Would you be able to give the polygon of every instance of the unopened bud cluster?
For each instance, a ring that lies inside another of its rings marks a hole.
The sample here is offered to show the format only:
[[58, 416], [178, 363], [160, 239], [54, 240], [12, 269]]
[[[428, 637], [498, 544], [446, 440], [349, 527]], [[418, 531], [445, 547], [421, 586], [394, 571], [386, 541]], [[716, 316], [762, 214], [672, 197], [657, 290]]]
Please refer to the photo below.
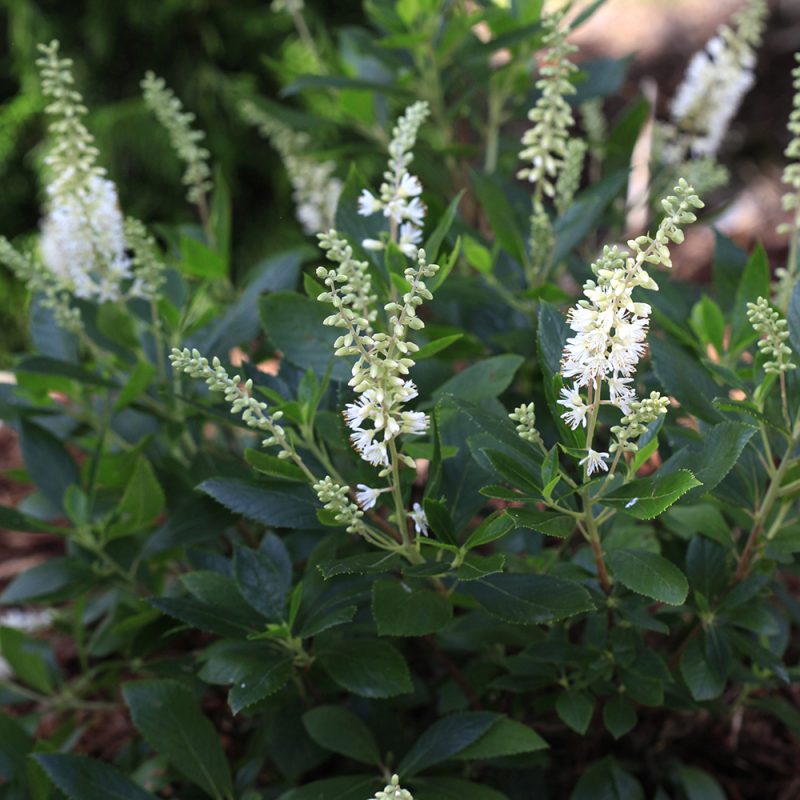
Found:
[[336, 521], [346, 527], [348, 533], [361, 533], [364, 527], [363, 519], [364, 513], [349, 497], [348, 487], [337, 484], [329, 475], [313, 485], [313, 489], [325, 509], [332, 512]]
[[184, 111], [182, 102], [166, 84], [163, 79], [148, 71], [141, 82], [145, 103], [168, 133], [172, 147], [185, 166], [182, 182], [187, 188], [187, 199], [192, 203], [198, 204], [203, 202], [206, 195], [212, 188], [211, 173], [208, 163], [210, 152], [199, 144], [205, 137], [205, 133], [192, 127], [195, 117], [193, 113]]
[[262, 431], [266, 431], [271, 435], [263, 440], [262, 445], [266, 447], [275, 445], [281, 447], [278, 458], [289, 458], [293, 456], [293, 451], [286, 438], [284, 429], [277, 423], [283, 416], [283, 412], [266, 413], [268, 407], [266, 403], [258, 400], [252, 396], [253, 381], [248, 379], [243, 385], [239, 375], [230, 377], [218, 358], [214, 357], [211, 362], [196, 349], [191, 350], [174, 348], [170, 356], [170, 360], [174, 369], [184, 372], [192, 377], [203, 379], [212, 391], [223, 393], [225, 399], [231, 406], [231, 414], [241, 414], [243, 420], [249, 427]]
[[520, 437], [525, 440], [535, 444], [541, 444], [542, 440], [541, 436], [535, 427], [536, 421], [534, 403], [530, 403], [521, 405], [508, 415], [511, 420], [517, 423], [516, 430]]
[[648, 397], [631, 402], [627, 413], [623, 416], [619, 425], [611, 427], [611, 433], [616, 437], [610, 446], [610, 451], [615, 452], [618, 448], [625, 452], [634, 452], [638, 451], [638, 446], [634, 440], [646, 432], [648, 426], [661, 415], [665, 414], [669, 405], [669, 399], [658, 392], [652, 391]]
[[259, 128], [261, 135], [268, 139], [281, 156], [292, 186], [297, 218], [306, 234], [314, 235], [331, 227], [334, 222], [337, 205], [342, 189], [342, 182], [334, 176], [337, 164], [332, 161], [316, 161], [306, 154], [311, 142], [307, 133], [295, 131], [280, 122], [251, 102], [244, 102], [240, 108], [243, 119]]
[[787, 326], [787, 321], [781, 317], [779, 313], [771, 308], [766, 298], [760, 296], [755, 303], [747, 303], [747, 317], [751, 325], [761, 336], [758, 346], [761, 352], [770, 358], [764, 365], [764, 372], [778, 374], [797, 368], [791, 360], [792, 350], [786, 343], [790, 335]]
[[413, 800], [413, 795], [407, 790], [402, 788], [399, 783], [399, 776], [395, 774], [391, 778], [390, 783], [382, 790], [376, 793], [373, 800]]
[[[428, 416], [422, 412], [404, 410], [405, 403], [417, 396], [416, 386], [406, 377], [414, 363], [413, 354], [420, 348], [407, 339], [409, 330], [421, 330], [425, 325], [417, 314], [418, 306], [432, 297], [424, 281], [437, 273], [438, 266], [427, 263], [424, 250], [418, 250], [416, 267], [405, 270], [405, 279], [410, 287], [399, 302], [390, 302], [383, 307], [388, 317], [387, 332], [372, 332], [371, 322], [376, 316], [370, 306], [372, 295], [366, 265], [353, 260], [351, 249], [332, 231], [321, 239], [322, 247], [340, 263], [338, 268], [319, 267], [316, 273], [328, 289], [317, 298], [334, 306], [334, 312], [323, 321], [325, 325], [341, 328], [343, 332], [334, 343], [336, 356], [356, 356], [349, 384], [360, 397], [345, 408], [344, 417], [351, 430], [351, 441], [364, 460], [381, 468], [381, 475], [388, 475], [391, 469], [389, 448], [399, 435], [422, 435], [428, 427]], [[411, 468], [416, 465], [410, 457], [398, 453], [398, 458]]]
[[[370, 216], [380, 211], [391, 221], [393, 232], [397, 226], [395, 242], [408, 258], [416, 258], [418, 244], [422, 241], [422, 231], [426, 209], [421, 199], [422, 186], [418, 178], [407, 170], [413, 159], [413, 151], [419, 128], [429, 114], [428, 103], [419, 101], [406, 109], [394, 128], [389, 146], [389, 162], [377, 197], [367, 190], [363, 190], [358, 203], [358, 213], [363, 216]], [[367, 238], [361, 244], [368, 249], [379, 250], [385, 248], [385, 242]]]
[[578, 69], [568, 58], [578, 49], [566, 41], [566, 31], [559, 29], [561, 16], [549, 16], [542, 20], [547, 32], [543, 42], [547, 48], [542, 57], [543, 63], [536, 86], [542, 94], [528, 114], [528, 119], [535, 124], [524, 133], [522, 140], [523, 148], [519, 155], [520, 159], [532, 163], [518, 172], [518, 177], [537, 185], [549, 197], [556, 196], [556, 180], [570, 157], [570, 169], [574, 174], [579, 156], [582, 163], [585, 150], [569, 152], [569, 129], [574, 125], [574, 117], [567, 98], [577, 91], [569, 79]]

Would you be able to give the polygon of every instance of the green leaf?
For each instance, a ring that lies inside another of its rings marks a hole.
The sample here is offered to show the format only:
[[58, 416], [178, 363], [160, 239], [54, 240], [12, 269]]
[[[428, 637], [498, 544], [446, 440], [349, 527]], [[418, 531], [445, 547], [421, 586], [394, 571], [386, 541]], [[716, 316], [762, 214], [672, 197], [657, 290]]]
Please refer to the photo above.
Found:
[[502, 452], [490, 449], [483, 449], [492, 466], [501, 478], [515, 488], [537, 497], [542, 495], [542, 488], [538, 483], [535, 477], [528, 469], [513, 458]]
[[0, 655], [7, 661], [14, 673], [21, 682], [44, 694], [48, 694], [52, 691], [53, 685], [45, 655], [48, 649], [46, 644], [26, 637], [21, 631], [15, 629], [0, 627]]
[[333, 343], [339, 335], [339, 328], [323, 326], [323, 320], [332, 313], [332, 308], [293, 292], [275, 292], [262, 297], [259, 302], [259, 311], [262, 324], [272, 343], [288, 361], [303, 369], [312, 369], [318, 377], [322, 378], [333, 363], [331, 376], [334, 380], [347, 381], [351, 373], [351, 363], [349, 359], [334, 357]]
[[378, 631], [380, 636], [421, 636], [433, 633], [445, 627], [452, 619], [452, 607], [448, 599], [429, 589], [411, 589], [398, 580], [383, 579], [373, 583], [372, 600], [372, 610]]
[[569, 537], [575, 528], [575, 522], [574, 518], [564, 514], [525, 508], [515, 508], [513, 509], [506, 509], [505, 514], [513, 523], [515, 528], [526, 528], [545, 535], [554, 536], [562, 539]]
[[604, 703], [603, 712], [603, 721], [605, 726], [615, 739], [619, 739], [635, 727], [637, 720], [637, 715], [634, 704], [621, 695], [615, 695]]
[[685, 471], [690, 468], [702, 488], [691, 491], [691, 495], [709, 493], [719, 484], [737, 463], [744, 449], [757, 430], [753, 425], [736, 422], [723, 422], [703, 430], [698, 442], [686, 446], [672, 456], [659, 471], [659, 475], [669, 474], [679, 470]]
[[83, 756], [61, 753], [36, 754], [32, 756], [44, 770], [55, 785], [72, 800], [155, 800], [154, 796], [134, 783], [117, 769], [109, 764]]
[[796, 357], [800, 357], [800, 283], [796, 283], [791, 296], [787, 314], [788, 329], [790, 336], [790, 342]]
[[451, 201], [443, 214], [439, 217], [439, 221], [436, 227], [426, 241], [424, 247], [428, 263], [436, 263], [441, 246], [450, 230], [454, 221], [458, 206], [465, 190], [461, 190]]
[[490, 176], [473, 170], [471, 174], [474, 189], [497, 240], [501, 245], [518, 263], [523, 264], [527, 262], [527, 253], [523, 234], [519, 227], [516, 215], [499, 183]]
[[288, 553], [282, 541], [273, 534], [267, 534], [259, 550], [239, 546], [235, 548], [234, 571], [237, 586], [243, 597], [251, 606], [273, 622], [285, 619], [287, 594], [291, 585], [292, 569]]
[[414, 356], [414, 360], [418, 361], [430, 358], [446, 349], [459, 340], [465, 335], [460, 333], [441, 337], [422, 345]]
[[705, 294], [694, 306], [691, 314], [690, 323], [698, 337], [703, 343], [712, 345], [720, 355], [724, 353], [724, 339], [726, 323], [722, 311], [715, 301]]
[[378, 552], [369, 552], [334, 560], [320, 562], [317, 566], [318, 570], [326, 580], [339, 575], [358, 574], [370, 574], [388, 572], [395, 570], [401, 565], [401, 559], [396, 553]]
[[501, 553], [494, 553], [488, 556], [483, 556], [473, 553], [468, 553], [464, 558], [462, 563], [456, 570], [456, 577], [461, 581], [474, 581], [489, 575], [497, 574], [502, 572], [505, 562], [505, 555]]
[[291, 677], [293, 660], [290, 654], [277, 652], [264, 643], [225, 640], [214, 643], [203, 656], [205, 663], [200, 673], [200, 677], [207, 682], [217, 684], [231, 684], [228, 700], [232, 713], [236, 714], [280, 690], [285, 686]]
[[600, 498], [602, 504], [617, 508], [638, 519], [653, 519], [672, 505], [692, 488], [702, 484], [688, 470], [682, 469], [669, 474], [635, 480], [614, 490], [607, 495]]
[[608, 555], [608, 560], [614, 574], [614, 578], [632, 591], [670, 605], [680, 605], [685, 602], [688, 592], [688, 582], [681, 570], [665, 558], [655, 553], [642, 550], [619, 549], [611, 551]]
[[447, 776], [414, 779], [414, 800], [509, 800], [507, 795], [483, 783], [479, 784], [459, 778]]
[[305, 529], [317, 528], [317, 512], [318, 504], [309, 488], [282, 484], [257, 484], [236, 479], [216, 478], [204, 481], [197, 488], [230, 510], [262, 524], [278, 527]]
[[476, 403], [500, 396], [511, 384], [515, 374], [524, 361], [523, 357], [509, 354], [505, 354], [484, 359], [460, 372], [441, 385], [434, 393], [435, 400], [446, 394], [451, 394], [464, 400]]
[[148, 460], [141, 455], [137, 460], [132, 474], [118, 507], [121, 520], [109, 528], [109, 538], [115, 538], [140, 531], [144, 527], [153, 522], [165, 507], [166, 499], [163, 491]]
[[16, 367], [16, 372], [38, 375], [51, 375], [68, 378], [88, 385], [101, 386], [113, 388], [116, 384], [103, 378], [95, 372], [91, 372], [75, 364], [40, 355], [25, 357]]
[[467, 747], [455, 756], [458, 760], [483, 760], [531, 752], [546, 749], [549, 745], [539, 734], [527, 726], [515, 720], [503, 718], [497, 722], [477, 741]]
[[153, 679], [130, 682], [124, 685], [123, 694], [134, 724], [151, 746], [189, 780], [197, 785], [217, 800], [226, 800], [234, 795], [230, 770], [216, 731], [210, 721], [201, 711], [193, 695], [183, 684], [171, 679]]
[[685, 791], [688, 800], [727, 800], [727, 795], [720, 786], [716, 779], [701, 769], [680, 763], [677, 767], [677, 773]]
[[28, 754], [34, 745], [33, 740], [23, 727], [20, 721], [0, 712], [0, 741], [2, 745], [0, 749], [0, 780], [13, 781], [17, 775], [23, 775], [25, 771], [25, 762]]
[[252, 621], [248, 622], [239, 618], [233, 618], [226, 609], [187, 597], [158, 597], [147, 600], [151, 605], [163, 613], [202, 631], [225, 636], [235, 636], [246, 637], [256, 632], [256, 627], [254, 623], [261, 620], [251, 615]]
[[227, 275], [227, 263], [222, 255], [196, 239], [183, 235], [180, 241], [180, 246], [182, 258], [181, 263], [182, 270], [190, 275], [211, 281], [223, 280]]
[[645, 800], [644, 792], [638, 781], [620, 767], [613, 757], [608, 757], [594, 763], [584, 772], [568, 800]]
[[142, 395], [149, 385], [156, 371], [155, 367], [148, 362], [139, 361], [132, 370], [127, 381], [118, 395], [114, 405], [114, 411], [117, 412], [125, 408], [133, 403]]
[[585, 692], [570, 690], [561, 693], [557, 699], [555, 708], [560, 719], [573, 730], [582, 736], [586, 733], [594, 713], [595, 701], [593, 697]]
[[321, 666], [335, 682], [345, 689], [363, 697], [372, 698], [384, 698], [409, 693], [413, 688], [407, 665], [403, 657], [398, 650], [387, 642], [379, 640], [355, 639], [340, 640], [317, 646], [315, 653]]
[[25, 465], [34, 484], [55, 508], [62, 508], [63, 497], [68, 487], [74, 484], [80, 485], [80, 476], [78, 468], [62, 443], [50, 432], [24, 418], [20, 424], [20, 445]]
[[675, 397], [688, 412], [708, 422], [715, 423], [722, 420], [722, 415], [712, 402], [715, 397], [725, 395], [725, 390], [717, 386], [707, 370], [687, 351], [679, 347], [669, 340], [651, 337], [650, 344], [651, 356], [655, 373], [667, 393]]
[[244, 452], [245, 461], [259, 473], [281, 480], [305, 483], [307, 479], [301, 469], [287, 459], [281, 459], [258, 450], [247, 448]]
[[747, 318], [747, 302], [755, 302], [760, 297], [770, 298], [770, 271], [769, 262], [763, 246], [759, 243], [751, 255], [742, 274], [737, 290], [732, 317], [732, 327], [729, 348], [732, 352], [736, 352], [757, 339], [758, 335]]
[[595, 608], [586, 589], [574, 582], [545, 575], [530, 575], [503, 574], [489, 576], [460, 587], [460, 592], [471, 597], [490, 613], [509, 622], [525, 625], [530, 625], [566, 618]]
[[479, 740], [500, 718], [499, 714], [477, 711], [455, 713], [438, 720], [421, 735], [399, 764], [396, 772], [405, 777], [410, 777], [426, 769], [456, 756], [462, 751]]
[[542, 373], [542, 381], [548, 408], [554, 424], [559, 434], [560, 440], [569, 446], [583, 448], [585, 435], [568, 427], [560, 416], [563, 410], [558, 404], [559, 393], [563, 384], [560, 372], [560, 366], [563, 348], [571, 332], [562, 314], [548, 303], [540, 303], [537, 330], [538, 359]]
[[514, 528], [513, 520], [505, 514], [501, 514], [496, 512], [482, 521], [478, 527], [472, 532], [464, 545], [464, 549], [473, 549], [489, 543], [503, 537]]
[[700, 702], [715, 699], [721, 695], [725, 687], [725, 678], [716, 671], [708, 662], [702, 636], [695, 636], [686, 647], [680, 661], [680, 668], [681, 674], [694, 699]]
[[349, 90], [359, 90], [372, 93], [384, 94], [407, 99], [412, 99], [408, 89], [399, 85], [395, 82], [380, 82], [348, 77], [340, 75], [329, 75], [307, 74], [297, 78], [280, 90], [280, 97], [289, 97], [309, 89], [315, 90], [324, 89]]
[[20, 573], [6, 588], [0, 597], [0, 604], [11, 604], [61, 597], [76, 597], [96, 583], [97, 577], [88, 564], [74, 556], [51, 558]]
[[317, 707], [305, 713], [302, 718], [303, 724], [310, 737], [319, 745], [330, 751], [363, 763], [381, 764], [381, 756], [376, 742], [371, 732], [364, 722], [351, 711], [339, 706], [326, 705]]
[[446, 504], [440, 501], [429, 498], [424, 498], [423, 503], [423, 508], [428, 522], [428, 526], [437, 539], [449, 544], [456, 545], [456, 538], [455, 527]]
[[491, 252], [476, 240], [469, 236], [466, 236], [462, 239], [464, 255], [470, 265], [483, 274], [487, 274], [491, 273], [493, 266], [493, 260]]
[[294, 788], [280, 795], [277, 800], [361, 800], [369, 795], [374, 793], [380, 781], [373, 773], [369, 775], [351, 775], [325, 779], [308, 783], [301, 787]]

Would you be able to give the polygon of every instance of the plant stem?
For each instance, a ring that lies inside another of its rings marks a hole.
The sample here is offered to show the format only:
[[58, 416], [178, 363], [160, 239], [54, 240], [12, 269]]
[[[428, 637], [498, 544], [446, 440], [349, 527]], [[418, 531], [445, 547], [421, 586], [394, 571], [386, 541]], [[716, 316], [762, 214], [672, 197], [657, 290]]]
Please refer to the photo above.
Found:
[[584, 524], [586, 536], [591, 546], [597, 570], [600, 583], [605, 593], [610, 594], [612, 587], [605, 564], [599, 533], [595, 519], [593, 515], [591, 500], [589, 496], [588, 489], [584, 488], [582, 494], [584, 505]]
[[734, 577], [736, 583], [746, 578], [749, 573], [760, 535], [776, 501], [780, 496], [782, 480], [793, 460], [793, 453], [800, 440], [800, 418], [798, 418], [786, 450], [778, 467], [772, 477], [765, 496], [755, 516], [753, 526], [747, 540]]

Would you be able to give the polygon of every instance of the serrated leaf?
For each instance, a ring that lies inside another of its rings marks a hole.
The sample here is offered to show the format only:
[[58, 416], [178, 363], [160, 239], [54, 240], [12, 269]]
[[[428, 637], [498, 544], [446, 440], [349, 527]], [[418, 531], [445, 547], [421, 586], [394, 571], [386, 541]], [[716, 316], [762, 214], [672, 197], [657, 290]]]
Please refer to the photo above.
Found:
[[574, 582], [543, 575], [502, 574], [489, 576], [460, 587], [460, 592], [471, 597], [490, 613], [512, 623], [530, 625], [566, 618], [595, 608], [586, 589]]
[[204, 481], [197, 488], [230, 510], [262, 524], [279, 527], [307, 529], [316, 527], [318, 502], [308, 487], [283, 484], [257, 484], [231, 478], [215, 478]]
[[608, 560], [616, 580], [634, 592], [671, 605], [680, 605], [685, 602], [688, 592], [688, 581], [679, 568], [665, 558], [655, 553], [643, 550], [615, 549], [608, 554]]
[[669, 474], [635, 480], [614, 490], [600, 499], [601, 503], [621, 510], [638, 519], [653, 519], [662, 513], [691, 489], [701, 484], [690, 471], [683, 469]]
[[63, 753], [39, 753], [32, 756], [43, 769], [53, 783], [72, 800], [155, 800], [154, 796], [140, 787], [111, 765], [88, 757]]
[[543, 534], [561, 538], [568, 538], [575, 529], [575, 521], [573, 517], [563, 514], [524, 508], [507, 509], [504, 513], [507, 517], [512, 520], [515, 528], [526, 528]]
[[396, 553], [378, 552], [368, 552], [333, 560], [322, 561], [317, 566], [318, 570], [326, 580], [339, 575], [352, 574], [369, 574], [393, 571], [401, 565], [401, 559]]

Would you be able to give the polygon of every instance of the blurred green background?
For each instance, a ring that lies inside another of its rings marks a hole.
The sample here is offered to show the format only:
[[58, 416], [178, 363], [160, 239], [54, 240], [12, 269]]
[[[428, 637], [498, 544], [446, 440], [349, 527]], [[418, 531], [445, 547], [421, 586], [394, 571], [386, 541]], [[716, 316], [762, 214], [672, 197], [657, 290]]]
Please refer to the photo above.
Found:
[[[42, 193], [38, 171], [46, 127], [35, 65], [37, 43], [59, 38], [63, 56], [73, 58], [76, 84], [90, 110], [88, 125], [101, 151], [100, 161], [117, 184], [123, 211], [150, 223], [178, 224], [196, 222], [181, 185], [181, 166], [169, 146], [167, 136], [143, 106], [139, 82], [148, 68], [165, 78], [187, 108], [197, 114], [197, 126], [206, 131], [212, 162], [228, 183], [233, 203], [234, 265], [240, 275], [262, 257], [302, 237], [289, 201], [290, 187], [275, 151], [237, 116], [237, 97], [254, 94], [275, 98], [280, 83], [314, 69], [300, 45], [288, 15], [272, 13], [268, 0], [0, 0], [0, 234], [13, 240], [37, 230]], [[24, 344], [25, 293], [0, 266], [0, 367]], [[307, 3], [314, 34], [324, 41], [327, 29], [360, 19], [361, 0]]]

